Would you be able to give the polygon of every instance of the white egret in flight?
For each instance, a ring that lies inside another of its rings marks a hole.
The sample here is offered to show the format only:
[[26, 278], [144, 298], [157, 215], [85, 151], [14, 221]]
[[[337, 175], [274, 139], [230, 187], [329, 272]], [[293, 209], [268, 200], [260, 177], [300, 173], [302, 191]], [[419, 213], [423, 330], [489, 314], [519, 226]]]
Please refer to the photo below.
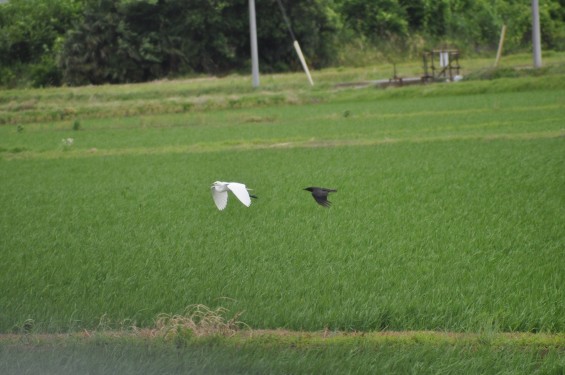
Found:
[[219, 210], [223, 210], [227, 206], [228, 194], [228, 190], [232, 192], [245, 206], [249, 207], [251, 203], [251, 198], [258, 198], [254, 195], [250, 195], [247, 188], [245, 184], [234, 182], [228, 182], [216, 181], [212, 184], [211, 189], [212, 195], [214, 202]]

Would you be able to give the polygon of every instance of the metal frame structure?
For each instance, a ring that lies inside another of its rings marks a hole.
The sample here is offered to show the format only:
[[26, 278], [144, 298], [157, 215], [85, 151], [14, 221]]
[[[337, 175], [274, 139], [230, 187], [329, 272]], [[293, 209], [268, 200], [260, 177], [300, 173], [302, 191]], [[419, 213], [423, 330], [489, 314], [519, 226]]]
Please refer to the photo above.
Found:
[[[434, 50], [423, 52], [423, 59], [424, 75], [420, 78], [425, 82], [441, 79], [448, 79], [452, 81], [454, 77], [460, 74], [461, 67], [459, 64], [460, 51], [456, 49], [436, 49]], [[439, 61], [436, 67], [435, 61]]]

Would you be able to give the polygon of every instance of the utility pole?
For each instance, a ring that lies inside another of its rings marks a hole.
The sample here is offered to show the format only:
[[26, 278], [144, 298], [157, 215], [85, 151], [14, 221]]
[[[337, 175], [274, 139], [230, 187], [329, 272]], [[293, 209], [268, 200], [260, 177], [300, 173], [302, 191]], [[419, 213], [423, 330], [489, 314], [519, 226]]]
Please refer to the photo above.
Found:
[[259, 71], [258, 56], [257, 33], [256, 25], [255, 4], [255, 0], [249, 0], [249, 8], [250, 30], [251, 53], [252, 67], [252, 85], [254, 88], [259, 87]]
[[532, 34], [533, 54], [534, 68], [542, 68], [541, 43], [540, 27], [539, 12], [539, 5], [538, 0], [532, 0]]

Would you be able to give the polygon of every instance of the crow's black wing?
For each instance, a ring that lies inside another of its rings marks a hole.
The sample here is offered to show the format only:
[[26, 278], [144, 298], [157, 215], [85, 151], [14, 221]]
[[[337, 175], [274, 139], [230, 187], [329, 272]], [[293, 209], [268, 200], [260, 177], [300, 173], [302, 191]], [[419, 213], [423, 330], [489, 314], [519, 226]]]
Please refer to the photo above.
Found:
[[319, 204], [325, 207], [329, 207], [331, 204], [331, 202], [327, 200], [328, 192], [324, 190], [320, 189], [315, 189], [312, 193], [312, 195], [318, 204]]

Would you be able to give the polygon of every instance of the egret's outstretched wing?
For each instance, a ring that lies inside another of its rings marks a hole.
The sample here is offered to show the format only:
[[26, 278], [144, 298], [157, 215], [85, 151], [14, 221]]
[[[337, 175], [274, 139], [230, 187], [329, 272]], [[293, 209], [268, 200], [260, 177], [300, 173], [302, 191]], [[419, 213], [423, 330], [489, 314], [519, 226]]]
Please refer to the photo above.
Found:
[[245, 185], [240, 183], [233, 183], [233, 182], [226, 185], [242, 203], [248, 207], [249, 207], [251, 203], [251, 199], [249, 194]]
[[228, 195], [227, 191], [217, 191], [213, 186], [211, 190], [213, 198], [213, 199], [216, 205], [219, 210], [223, 210], [226, 206], [227, 205]]

